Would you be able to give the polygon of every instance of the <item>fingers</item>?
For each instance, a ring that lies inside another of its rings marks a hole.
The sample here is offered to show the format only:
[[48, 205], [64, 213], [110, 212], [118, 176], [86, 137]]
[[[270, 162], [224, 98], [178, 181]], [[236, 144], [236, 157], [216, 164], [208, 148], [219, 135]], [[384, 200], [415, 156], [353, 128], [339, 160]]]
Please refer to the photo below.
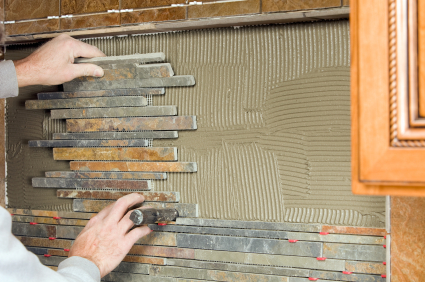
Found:
[[117, 200], [111, 210], [107, 219], [109, 222], [113, 222], [118, 223], [124, 216], [127, 212], [129, 208], [144, 201], [144, 197], [140, 194], [134, 193], [127, 195]]
[[80, 41], [73, 39], [75, 40], [73, 48], [74, 54], [74, 58], [83, 57], [87, 58], [100, 57], [105, 57], [106, 55], [96, 47]]
[[126, 240], [125, 240], [129, 247], [130, 248], [141, 238], [151, 233], [153, 231], [147, 226], [140, 226], [142, 227], [138, 227], [132, 230], [125, 236]]
[[130, 216], [132, 212], [133, 211], [129, 211], [120, 221], [119, 223], [120, 227], [121, 230], [125, 230], [125, 234], [129, 230], [134, 226], [134, 224], [131, 219], [130, 221]]
[[71, 80], [78, 77], [87, 76], [101, 77], [105, 74], [104, 73], [103, 69], [99, 66], [92, 64], [74, 64], [73, 66], [72, 64], [73, 70], [73, 77]]

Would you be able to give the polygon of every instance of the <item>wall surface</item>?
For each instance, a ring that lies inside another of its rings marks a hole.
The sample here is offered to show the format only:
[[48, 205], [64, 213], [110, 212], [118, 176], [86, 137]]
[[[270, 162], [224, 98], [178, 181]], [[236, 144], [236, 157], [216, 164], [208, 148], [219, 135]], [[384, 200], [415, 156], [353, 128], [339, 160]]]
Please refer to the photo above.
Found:
[[[199, 169], [196, 174], [170, 175], [166, 182], [155, 181], [155, 191], [180, 191], [183, 202], [199, 204], [201, 217], [226, 219], [299, 222], [380, 227], [384, 226], [384, 198], [355, 196], [351, 194], [350, 175], [349, 47], [348, 21], [324, 22], [235, 29], [231, 28], [90, 40], [86, 42], [96, 45], [108, 55], [160, 52], [165, 53], [176, 74], [193, 74], [198, 82], [193, 88], [168, 88], [165, 97], [153, 97], [153, 105], [178, 105], [179, 115], [196, 115], [198, 119], [198, 130], [189, 134], [182, 132], [176, 141], [154, 141], [154, 146], [178, 146], [180, 161], [197, 161]], [[11, 157], [14, 150], [26, 154], [24, 146], [28, 136], [17, 146], [24, 130], [33, 138], [43, 139], [42, 130], [64, 130], [61, 126], [51, 126], [42, 112], [21, 110], [23, 100], [34, 96], [39, 89], [32, 89], [8, 107], [8, 161], [16, 162], [16, 169], [23, 165]], [[28, 151], [31, 170], [24, 169], [24, 179], [15, 180], [22, 191], [9, 191], [11, 207], [43, 208], [53, 198], [54, 193], [44, 202], [35, 202], [40, 198], [27, 179], [39, 175], [51, 165], [51, 151], [44, 155], [40, 152]], [[30, 132], [21, 127], [27, 124], [14, 112], [25, 113], [38, 129]], [[10, 47], [9, 56], [21, 52]], [[41, 163], [46, 167], [34, 166], [35, 162]], [[62, 208], [64, 203], [52, 202]], [[11, 163], [7, 170], [13, 171]]]
[[187, 21], [198, 19], [260, 14], [318, 9], [338, 8], [349, 5], [348, 0], [297, 0], [293, 1], [269, 0], [236, 0], [198, 1], [180, 0], [144, 1], [116, 0], [100, 0], [92, 1], [70, 0], [34, 0], [30, 1], [20, 0], [2, 0], [5, 4], [5, 11], [6, 31], [9, 36], [14, 35], [45, 33], [60, 31], [65, 31], [92, 28], [132, 25], [150, 22], [177, 21]]

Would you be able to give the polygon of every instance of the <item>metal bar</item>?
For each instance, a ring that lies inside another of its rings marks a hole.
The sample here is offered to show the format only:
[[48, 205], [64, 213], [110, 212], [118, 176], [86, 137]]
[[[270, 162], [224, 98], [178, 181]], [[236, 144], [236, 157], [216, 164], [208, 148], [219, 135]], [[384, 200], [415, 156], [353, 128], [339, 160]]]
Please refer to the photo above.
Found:
[[159, 172], [197, 172], [197, 163], [191, 162], [111, 162], [98, 161], [90, 162], [74, 161], [70, 161], [70, 170], [95, 171], [124, 171]]
[[175, 147], [153, 148], [141, 147], [124, 147], [122, 148], [53, 148], [53, 154], [54, 160], [128, 160], [151, 161], [177, 161], [177, 148]]
[[25, 109], [56, 109], [71, 108], [112, 107], [124, 107], [145, 106], [147, 105], [147, 101], [145, 97], [141, 96], [130, 96], [126, 97], [108, 97], [86, 98], [65, 99], [45, 100], [27, 100], [25, 103]]
[[67, 132], [85, 132], [108, 131], [129, 131], [152, 130], [196, 130], [197, 128], [196, 116], [173, 116], [169, 117], [143, 117], [121, 118], [97, 119], [67, 119], [66, 124]]
[[161, 95], [165, 93], [165, 88], [138, 88], [136, 89], [124, 89], [102, 90], [89, 91], [73, 92], [46, 92], [36, 94], [39, 100], [62, 99], [79, 98], [106, 97], [123, 96], [130, 96], [153, 95]]
[[72, 188], [76, 189], [80, 188], [87, 189], [121, 189], [144, 190], [151, 190], [151, 180], [126, 180], [104, 179], [78, 179], [56, 178], [32, 178], [32, 187], [51, 188]]
[[53, 139], [58, 140], [64, 140], [99, 139], [143, 139], [141, 138], [150, 139], [171, 139], [178, 138], [178, 131], [147, 131], [143, 132], [104, 132], [82, 133], [53, 133]]
[[98, 178], [121, 179], [135, 179], [148, 180], [153, 179], [157, 180], [162, 179], [167, 179], [166, 173], [161, 173], [139, 172], [88, 172], [58, 171], [52, 171], [48, 172], [45, 172], [45, 177], [70, 178], [77, 178], [81, 179], [94, 178]]
[[175, 209], [161, 209], [148, 208], [144, 209], [139, 209], [133, 210], [131, 214], [130, 215], [130, 220], [132, 220], [135, 226], [150, 224], [160, 221], [175, 221], [176, 219], [179, 215], [178, 211]]
[[131, 140], [32, 140], [28, 142], [29, 147], [145, 147], [149, 145], [149, 141], [142, 139], [135, 139]]
[[91, 118], [103, 118], [126, 117], [132, 117], [155, 116], [172, 116], [177, 115], [177, 106], [147, 106], [145, 107], [126, 107], [104, 108], [97, 108], [77, 109], [55, 110], [51, 110], [51, 119]]

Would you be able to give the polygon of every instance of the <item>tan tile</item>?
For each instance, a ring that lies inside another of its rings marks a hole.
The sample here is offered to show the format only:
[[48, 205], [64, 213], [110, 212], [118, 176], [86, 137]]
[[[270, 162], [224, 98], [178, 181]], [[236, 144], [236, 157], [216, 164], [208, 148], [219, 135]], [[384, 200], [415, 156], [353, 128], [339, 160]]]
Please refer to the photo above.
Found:
[[86, 13], [101, 12], [105, 12], [109, 10], [115, 9], [119, 9], [119, 0], [92, 0], [88, 1], [84, 0], [61, 0], [61, 15], [78, 14]]
[[132, 12], [122, 13], [121, 18], [121, 24], [126, 24], [146, 22], [169, 21], [177, 20], [181, 20], [186, 18], [186, 7], [174, 7], [170, 8], [165, 8], [151, 9]]
[[59, 30], [59, 19], [51, 19], [47, 20], [39, 20], [35, 21], [25, 22], [10, 24], [5, 25], [6, 35], [29, 34], [48, 32], [50, 32]]
[[213, 17], [228, 16], [246, 14], [260, 13], [260, 0], [246, 0], [248, 1], [228, 2], [222, 3], [218, 2], [209, 4], [197, 5], [193, 5], [188, 7], [188, 18], [202, 18]]
[[78, 29], [96, 27], [111, 26], [115, 26], [120, 24], [120, 13], [105, 13], [103, 14], [91, 15], [74, 17], [70, 18], [61, 18], [61, 30]]
[[59, 16], [59, 0], [30, 0], [32, 1], [24, 0], [4, 0], [5, 6], [5, 20], [8, 21], [30, 19], [42, 18], [46, 18], [49, 16]]
[[262, 0], [262, 11], [265, 12], [289, 11], [298, 10], [302, 10], [322, 8], [337, 7], [341, 6], [341, 0]]
[[424, 265], [425, 263], [425, 256], [423, 255], [425, 248], [425, 239], [424, 235], [425, 227], [425, 198], [407, 197], [391, 197], [391, 282], [412, 281], [423, 281], [425, 273]]
[[121, 8], [124, 9], [129, 9], [146, 8], [153, 7], [166, 6], [170, 6], [173, 4], [182, 4], [186, 3], [186, 0], [122, 0]]
[[343, 0], [343, 6], [349, 6], [349, 0]]

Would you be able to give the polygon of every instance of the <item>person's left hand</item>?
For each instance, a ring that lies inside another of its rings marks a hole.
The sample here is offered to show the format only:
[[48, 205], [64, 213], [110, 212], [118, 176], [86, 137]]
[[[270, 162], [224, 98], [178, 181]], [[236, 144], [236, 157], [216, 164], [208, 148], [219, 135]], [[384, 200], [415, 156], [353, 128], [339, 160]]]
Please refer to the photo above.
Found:
[[85, 76], [101, 77], [105, 74], [102, 68], [93, 64], [73, 64], [75, 58], [82, 57], [92, 58], [93, 57], [102, 57], [106, 55], [96, 47], [82, 42], [64, 34], [62, 34], [42, 46], [26, 58], [14, 62], [18, 80], [19, 87], [31, 85], [58, 85], [78, 77]]

